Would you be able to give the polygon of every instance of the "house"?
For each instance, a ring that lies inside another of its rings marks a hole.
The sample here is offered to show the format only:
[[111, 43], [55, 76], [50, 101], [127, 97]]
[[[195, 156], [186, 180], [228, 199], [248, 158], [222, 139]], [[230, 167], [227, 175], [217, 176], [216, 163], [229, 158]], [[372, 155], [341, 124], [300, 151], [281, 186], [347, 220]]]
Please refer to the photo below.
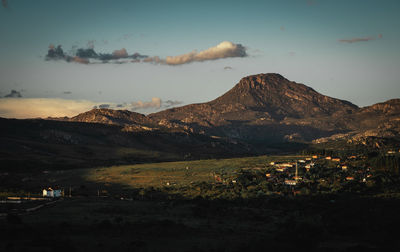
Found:
[[285, 179], [285, 183], [286, 185], [290, 185], [295, 186], [297, 184], [296, 180], [293, 180]]
[[46, 189], [43, 189], [43, 197], [53, 197], [51, 198], [61, 197], [61, 189], [53, 189], [50, 187]]
[[287, 163], [281, 163], [283, 164], [279, 164], [279, 166], [284, 167], [293, 167], [293, 164]]
[[284, 167], [278, 167], [277, 166], [276, 171], [281, 172], [287, 171], [285, 170], [288, 168]]

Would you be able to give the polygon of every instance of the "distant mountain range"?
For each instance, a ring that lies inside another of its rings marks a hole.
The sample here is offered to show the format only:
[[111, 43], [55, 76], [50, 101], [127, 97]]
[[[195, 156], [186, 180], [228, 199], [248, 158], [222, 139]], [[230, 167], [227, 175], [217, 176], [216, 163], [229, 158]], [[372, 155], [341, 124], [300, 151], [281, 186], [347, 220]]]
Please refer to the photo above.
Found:
[[326, 96], [305, 85], [290, 81], [278, 74], [259, 74], [243, 78], [231, 90], [214, 100], [206, 103], [194, 104], [169, 109], [146, 116], [134, 112], [103, 109], [95, 109], [67, 120], [78, 122], [92, 122], [121, 125], [136, 130], [173, 129], [177, 131], [182, 131], [229, 139], [268, 147], [270, 144], [292, 142], [326, 141], [332, 136], [336, 139], [341, 137], [352, 136], [360, 138], [369, 136], [384, 137], [399, 137], [400, 115], [400, 99], [396, 99], [366, 107], [360, 108], [350, 102]]
[[[361, 108], [350, 102], [322, 95], [306, 85], [290, 81], [278, 74], [259, 74], [243, 78], [230, 90], [213, 101], [173, 108], [156, 113], [145, 115], [124, 110], [94, 109], [71, 118], [54, 118], [46, 120], [23, 120], [1, 119], [1, 129], [0, 162], [6, 160], [12, 162], [16, 157], [8, 159], [12, 155], [6, 145], [14, 146], [16, 151], [38, 145], [45, 149], [50, 145], [64, 148], [86, 146], [86, 151], [94, 156], [77, 154], [77, 158], [83, 162], [71, 162], [79, 166], [99, 165], [96, 158], [101, 151], [108, 151], [107, 158], [99, 158], [108, 162], [131, 163], [152, 159], [151, 155], [145, 158], [139, 154], [133, 154], [132, 149], [161, 152], [156, 161], [239, 155], [245, 155], [296, 150], [310, 144], [321, 144], [334, 141], [341, 141], [347, 144], [364, 145], [380, 148], [388, 143], [400, 144], [400, 98]], [[131, 154], [121, 155], [110, 155], [117, 148], [130, 148]], [[100, 149], [97, 154], [93, 154], [98, 145]], [[50, 156], [47, 161], [52, 164]]]

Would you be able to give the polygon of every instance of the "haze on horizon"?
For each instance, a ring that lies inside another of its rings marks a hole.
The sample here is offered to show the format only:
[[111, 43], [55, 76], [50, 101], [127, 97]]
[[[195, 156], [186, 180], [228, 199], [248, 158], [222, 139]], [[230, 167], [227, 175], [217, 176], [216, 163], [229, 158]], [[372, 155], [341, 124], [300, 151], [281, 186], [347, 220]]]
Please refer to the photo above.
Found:
[[212, 100], [229, 90], [244, 76], [261, 73], [278, 73], [290, 80], [305, 84], [325, 95], [349, 101], [361, 107], [400, 97], [400, 53], [397, 47], [400, 43], [399, 18], [400, 2], [395, 0], [379, 1], [310, 0], [282, 1], [158, 1], [57, 1], [9, 1], [3, 1], [0, 10], [1, 53], [0, 70], [0, 117], [21, 118], [56, 116], [72, 116], [95, 107], [107, 107], [149, 113], [176, 106]]

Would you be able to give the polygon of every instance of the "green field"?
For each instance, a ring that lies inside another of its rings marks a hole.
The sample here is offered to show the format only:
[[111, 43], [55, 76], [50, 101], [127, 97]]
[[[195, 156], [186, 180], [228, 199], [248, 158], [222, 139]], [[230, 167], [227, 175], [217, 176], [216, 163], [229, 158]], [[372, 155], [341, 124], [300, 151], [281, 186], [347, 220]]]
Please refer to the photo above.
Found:
[[98, 183], [107, 183], [118, 184], [132, 188], [152, 187], [159, 188], [167, 185], [186, 186], [193, 183], [204, 182], [214, 182], [214, 175], [219, 174], [232, 175], [240, 169], [253, 168], [266, 168], [271, 161], [292, 160], [301, 158], [303, 156], [260, 156], [256, 157], [237, 158], [227, 159], [216, 159], [192, 161], [170, 162], [134, 165], [114, 166], [88, 170], [85, 176], [86, 180]]

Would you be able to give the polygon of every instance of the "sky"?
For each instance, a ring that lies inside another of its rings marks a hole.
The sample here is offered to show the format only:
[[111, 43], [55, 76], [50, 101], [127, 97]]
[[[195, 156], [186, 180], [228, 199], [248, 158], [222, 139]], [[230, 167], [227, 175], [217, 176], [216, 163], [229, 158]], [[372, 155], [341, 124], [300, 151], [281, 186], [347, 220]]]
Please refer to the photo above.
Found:
[[305, 84], [325, 95], [349, 101], [361, 107], [400, 97], [400, 14], [400, 1], [382, 0], [331, 0], [195, 1], [75, 0], [2, 0], [0, 10], [0, 117], [13, 118], [23, 118], [73, 116], [93, 108], [126, 109], [146, 114], [176, 106], [213, 100], [230, 89], [245, 76], [262, 73], [278, 73], [290, 80]]

